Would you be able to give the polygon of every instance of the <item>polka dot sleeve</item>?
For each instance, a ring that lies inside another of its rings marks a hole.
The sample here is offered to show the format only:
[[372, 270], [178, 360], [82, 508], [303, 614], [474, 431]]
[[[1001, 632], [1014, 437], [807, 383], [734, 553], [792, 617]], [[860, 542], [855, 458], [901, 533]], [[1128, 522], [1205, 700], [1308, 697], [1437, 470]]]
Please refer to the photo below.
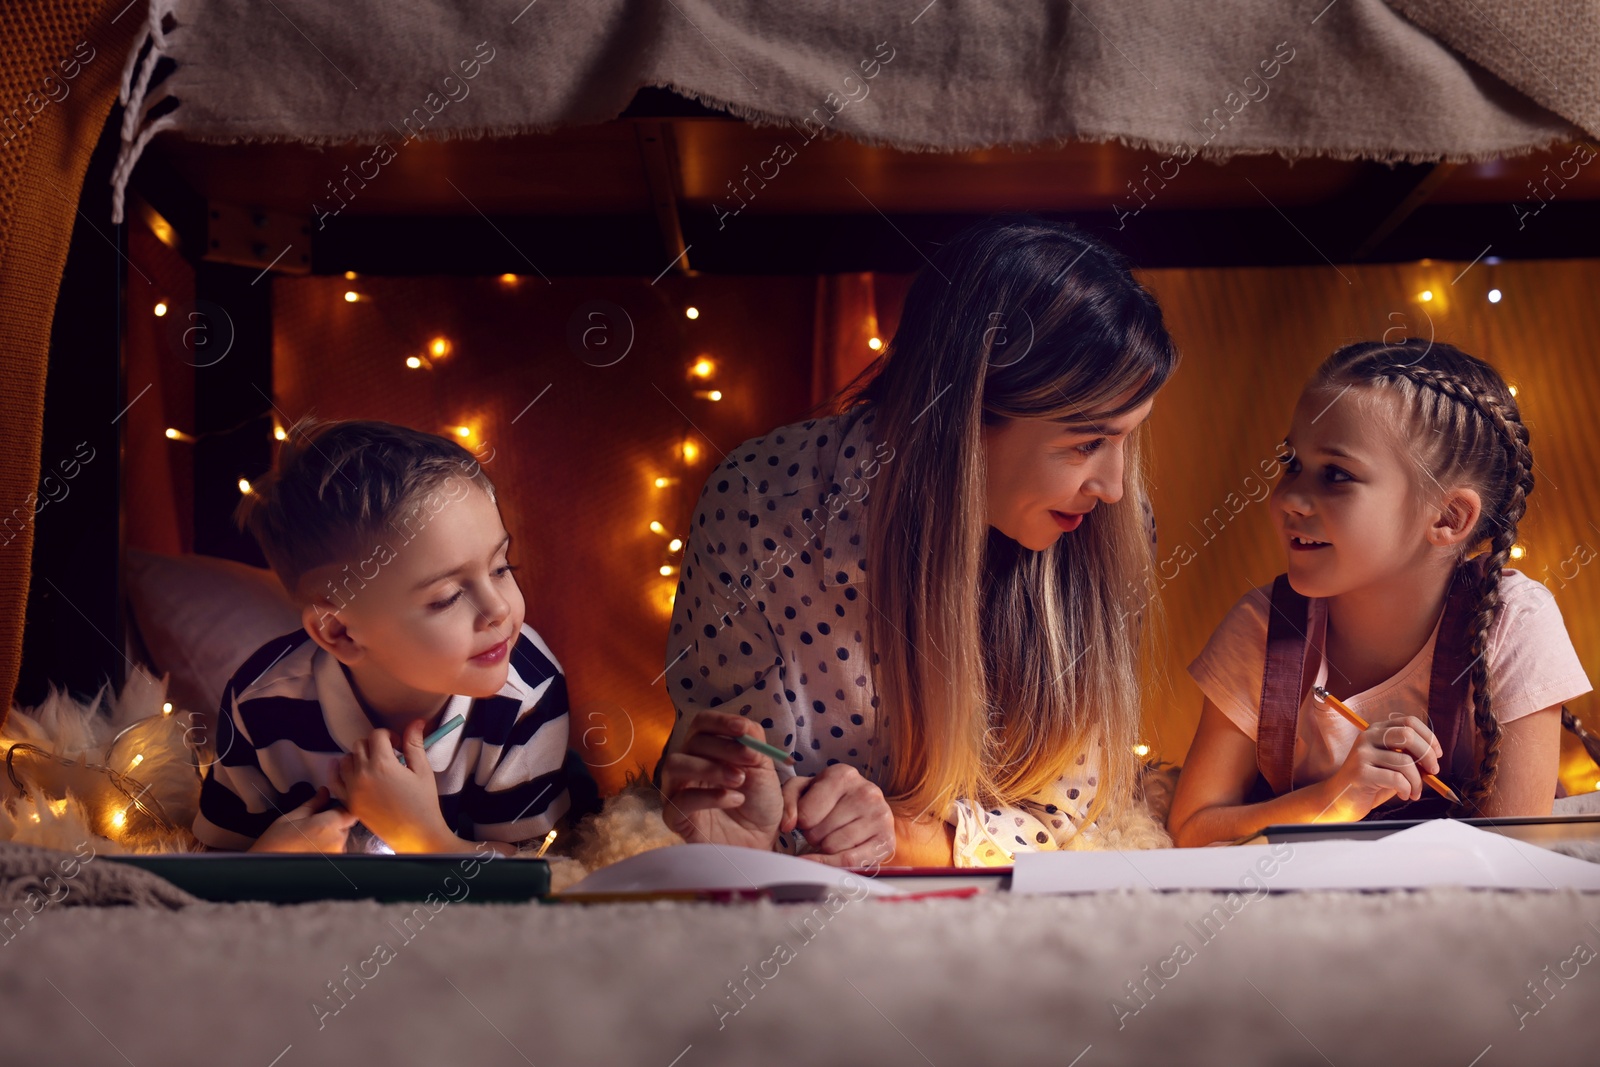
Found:
[[999, 805], [984, 809], [965, 799], [956, 802], [951, 820], [954, 826], [953, 863], [957, 867], [1011, 866], [1016, 853], [1083, 847], [1094, 840], [1096, 826], [1083, 821], [1097, 788], [1102, 753], [1098, 738], [1093, 739], [1074, 767], [1039, 794], [1013, 805]]
[[[795, 744], [793, 693], [786, 693], [787, 671], [780, 648], [766, 615], [765, 592], [751, 548], [750, 495], [746, 482], [733, 463], [720, 466], [708, 479], [688, 537], [668, 645], [666, 680], [677, 714], [666, 752], [676, 751], [686, 735], [690, 721], [698, 711], [713, 709], [736, 713], [758, 722], [769, 743], [788, 751]], [[796, 772], [786, 764], [777, 768], [782, 781]]]

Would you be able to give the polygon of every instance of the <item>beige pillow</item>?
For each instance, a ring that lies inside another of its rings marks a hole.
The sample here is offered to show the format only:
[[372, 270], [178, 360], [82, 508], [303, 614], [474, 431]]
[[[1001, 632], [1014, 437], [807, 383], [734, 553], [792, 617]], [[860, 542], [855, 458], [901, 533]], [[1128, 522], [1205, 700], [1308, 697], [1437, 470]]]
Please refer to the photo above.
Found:
[[199, 712], [208, 717], [216, 713], [228, 680], [244, 661], [268, 640], [301, 628], [300, 614], [271, 571], [228, 560], [200, 555], [173, 556], [130, 549], [127, 553], [127, 589], [134, 620], [157, 673], [170, 674], [169, 697], [179, 710]]

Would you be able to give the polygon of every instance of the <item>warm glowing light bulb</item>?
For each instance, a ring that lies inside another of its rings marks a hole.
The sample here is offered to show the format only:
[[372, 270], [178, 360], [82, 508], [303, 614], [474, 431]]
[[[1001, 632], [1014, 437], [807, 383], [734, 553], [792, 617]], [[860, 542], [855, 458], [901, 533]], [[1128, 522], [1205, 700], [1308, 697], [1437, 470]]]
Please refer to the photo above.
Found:
[[693, 320], [697, 320], [700, 314], [698, 307], [690, 306], [685, 309], [685, 314], [688, 319]]
[[165, 431], [165, 436], [169, 439], [178, 439], [180, 435], [180, 432], [174, 428], [169, 427]]
[[422, 360], [416, 356], [412, 356], [407, 358], [405, 362], [407, 367], [411, 369], [418, 369], [422, 367]]
[[130, 762], [130, 770], [137, 767], [142, 763], [144, 758], [142, 754], [135, 754]]
[[666, 488], [677, 483], [678, 479], [670, 477], [662, 476], [654, 479], [654, 484], [656, 488], [661, 489]]
[[436, 337], [430, 343], [429, 348], [430, 352], [436, 359], [448, 355], [451, 349], [450, 341], [442, 337]]
[[663, 564], [659, 569], [659, 573], [664, 577], [669, 577], [674, 573], [674, 569], [671, 565]]
[[1431, 290], [1423, 290], [1419, 295], [1419, 299], [1425, 302], [1431, 301], [1434, 295]]
[[36, 811], [29, 814], [32, 822], [37, 823], [41, 822], [40, 814]]
[[1510, 558], [1514, 560], [1519, 560], [1525, 557], [1526, 553], [1526, 549], [1524, 545], [1517, 543], [1512, 546], [1509, 551]]
[[466, 438], [471, 436], [472, 430], [467, 426], [463, 425], [461, 426], [457, 426], [454, 431], [459, 437]]
[[1496, 288], [1488, 291], [1487, 298], [1490, 303], [1499, 303], [1503, 297], [1502, 291]]
[[499, 281], [504, 284], [508, 285], [512, 285], [516, 284], [518, 280], [518, 276], [513, 273], [505, 273], [499, 276]]
[[713, 361], [708, 358], [702, 357], [695, 362], [691, 368], [691, 373], [695, 376], [704, 379], [711, 377], [715, 370], [715, 365]]
[[1140, 743], [1132, 747], [1133, 754], [1139, 757], [1143, 757], [1148, 755], [1150, 751], [1150, 747], [1148, 744]]
[[113, 826], [120, 829], [125, 825], [126, 817], [126, 813], [125, 809], [120, 809], [113, 813], [110, 820]]
[[659, 535], [665, 536], [667, 531], [663, 524], [657, 520], [652, 520], [649, 525], [649, 529], [653, 532]]
[[153, 311], [156, 316], [159, 317], [165, 316], [168, 310], [168, 306], [164, 301], [155, 304]]
[[882, 347], [883, 343], [881, 339], [875, 336], [870, 338], [867, 343], [869, 348], [874, 351], [879, 351]]
[[669, 543], [669, 550], [672, 552], [679, 552], [683, 547], [684, 542], [680, 539], [674, 537]]
[[1511, 397], [1516, 398], [1519, 394], [1519, 387], [1515, 385], [1508, 386]]
[[274, 426], [274, 438], [279, 441], [287, 440], [288, 436], [287, 431], [281, 426]]
[[683, 445], [682, 454], [685, 463], [691, 465], [697, 463], [699, 456], [699, 447], [694, 441], [685, 441]]
[[248, 480], [241, 477], [238, 481], [238, 486], [241, 493], [247, 495], [251, 493], [252, 489]]
[[719, 401], [723, 399], [723, 394], [721, 390], [699, 390], [694, 394], [703, 399], [715, 402]]
[[343, 275], [346, 280], [355, 280], [357, 276], [356, 272], [347, 270]]
[[359, 300], [359, 295], [354, 291], [346, 291], [344, 294], [344, 301], [353, 303]]
[[164, 715], [168, 715], [172, 713], [174, 709], [172, 702], [164, 702], [162, 706], [162, 712]]

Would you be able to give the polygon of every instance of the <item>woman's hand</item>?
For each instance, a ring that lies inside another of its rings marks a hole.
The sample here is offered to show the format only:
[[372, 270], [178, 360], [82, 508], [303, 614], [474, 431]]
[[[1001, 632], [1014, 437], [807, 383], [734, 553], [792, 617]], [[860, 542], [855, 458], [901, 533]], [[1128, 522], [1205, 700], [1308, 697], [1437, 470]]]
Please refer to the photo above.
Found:
[[762, 741], [765, 736], [755, 723], [736, 714], [703, 710], [695, 715], [681, 749], [662, 758], [659, 775], [663, 800], [663, 820], [670, 829], [692, 843], [717, 843], [771, 850], [786, 804], [772, 759], [745, 747], [735, 739], [743, 734]]
[[1415, 716], [1394, 712], [1387, 719], [1375, 721], [1359, 735], [1342, 765], [1323, 785], [1327, 793], [1326, 815], [1336, 821], [1357, 821], [1394, 796], [1407, 801], [1419, 799], [1427, 788], [1422, 781], [1422, 774], [1437, 774], [1443, 750], [1428, 725]]
[[276, 818], [247, 851], [254, 852], [307, 852], [338, 853], [344, 851], [349, 831], [359, 818], [346, 809], [325, 808], [330, 796], [327, 787], [319, 787], [310, 799]]
[[783, 785], [784, 810], [779, 830], [785, 833], [798, 828], [814, 850], [803, 857], [833, 866], [856, 867], [885, 864], [896, 854], [895, 818], [878, 785], [862, 777], [855, 767], [834, 763], [814, 777], [796, 776]]
[[366, 827], [398, 853], [446, 851], [461, 842], [445, 823], [440, 807], [436, 783], [423, 746], [423, 720], [409, 722], [402, 733], [406, 764], [401, 764], [395, 754], [390, 732], [382, 728], [375, 729], [355, 749], [339, 760], [330, 783], [331, 790]]

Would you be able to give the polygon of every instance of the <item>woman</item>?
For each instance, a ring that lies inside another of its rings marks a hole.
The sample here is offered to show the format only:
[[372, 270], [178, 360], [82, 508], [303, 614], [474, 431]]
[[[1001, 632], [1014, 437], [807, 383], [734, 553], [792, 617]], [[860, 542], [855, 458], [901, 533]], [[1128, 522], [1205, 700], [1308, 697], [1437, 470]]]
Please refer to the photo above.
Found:
[[[830, 863], [1006, 864], [1017, 850], [1060, 847], [1103, 812], [1120, 813], [1131, 801], [1139, 712], [1138, 632], [1153, 555], [1153, 525], [1143, 483], [1137, 430], [1178, 361], [1159, 309], [1116, 252], [1066, 226], [1025, 217], [979, 223], [943, 246], [909, 289], [898, 333], [859, 390], [847, 390], [839, 413], [777, 429], [734, 450], [708, 480], [689, 538], [668, 647], [668, 684], [679, 714], [658, 770], [667, 825], [688, 839], [787, 849], [796, 844]], [[741, 734], [783, 748], [793, 764], [780, 766], [733, 740]]]

